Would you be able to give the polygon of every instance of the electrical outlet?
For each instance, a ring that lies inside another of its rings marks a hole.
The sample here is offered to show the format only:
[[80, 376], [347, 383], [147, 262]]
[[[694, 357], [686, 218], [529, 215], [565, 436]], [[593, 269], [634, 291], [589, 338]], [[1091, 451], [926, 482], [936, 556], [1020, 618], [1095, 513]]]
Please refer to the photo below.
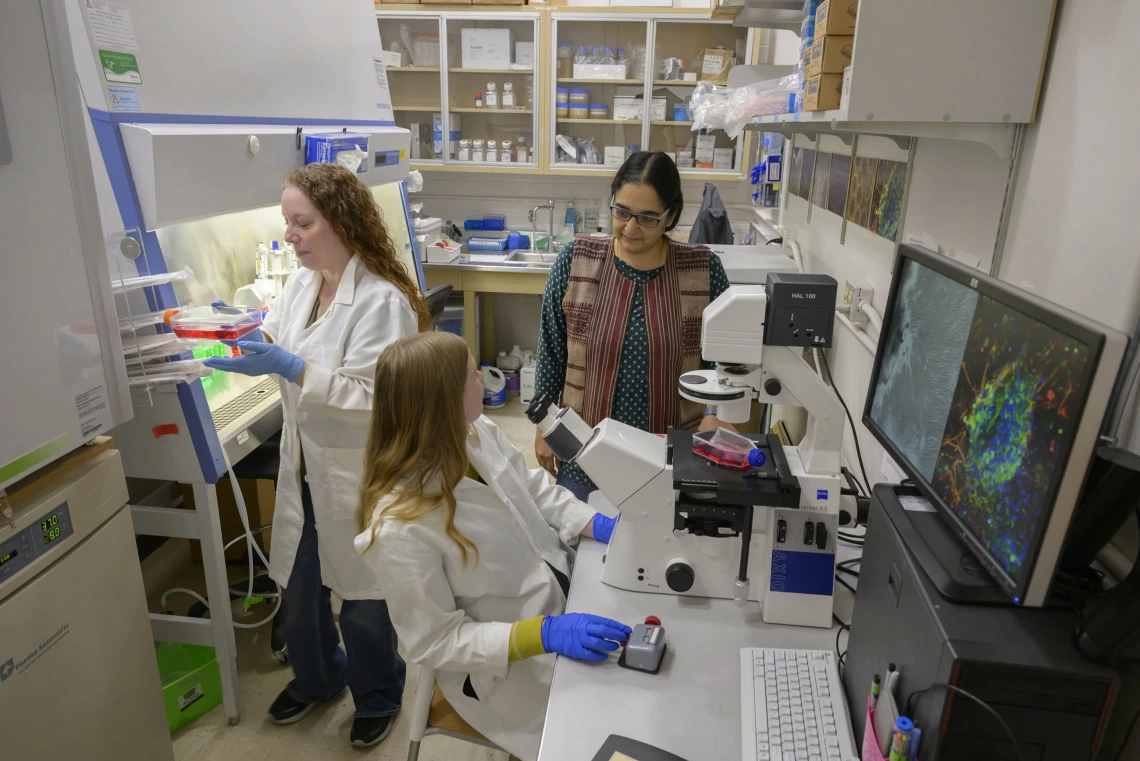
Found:
[[867, 317], [862, 311], [862, 305], [871, 303], [873, 295], [873, 289], [869, 286], [860, 282], [845, 281], [843, 297], [843, 307], [841, 311], [852, 323], [859, 324], [867, 322]]

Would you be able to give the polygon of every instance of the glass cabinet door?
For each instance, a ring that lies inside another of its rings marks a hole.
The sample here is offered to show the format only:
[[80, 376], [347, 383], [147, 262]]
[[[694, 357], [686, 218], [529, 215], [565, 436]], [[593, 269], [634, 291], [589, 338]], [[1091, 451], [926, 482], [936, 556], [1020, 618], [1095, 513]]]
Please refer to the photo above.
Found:
[[400, 56], [400, 66], [386, 66], [396, 125], [412, 132], [410, 159], [412, 163], [442, 163], [442, 143], [435, 140], [436, 124], [441, 120], [441, 52], [440, 21], [438, 15], [417, 14], [413, 13], [397, 15], [378, 12], [377, 19], [383, 49], [391, 54]]
[[450, 122], [449, 148], [445, 162], [458, 164], [538, 167], [535, 151], [539, 94], [536, 83], [539, 55], [538, 13], [465, 13], [443, 14], [446, 36], [446, 73], [444, 95]]
[[631, 151], [641, 149], [644, 133], [648, 21], [633, 16], [613, 15], [589, 17], [555, 14], [553, 19], [552, 90], [549, 106], [552, 110], [549, 164], [551, 169], [596, 169], [620, 166]]
[[654, 27], [652, 99], [655, 111], [649, 125], [649, 148], [674, 154], [680, 172], [721, 172], [739, 174], [742, 160], [741, 140], [731, 140], [723, 130], [692, 131], [692, 116], [688, 109], [689, 101], [699, 81], [708, 80], [720, 85], [725, 85], [730, 63], [743, 64], [751, 60], [752, 37], [750, 29], [733, 26], [729, 20], [685, 19], [656, 19]]

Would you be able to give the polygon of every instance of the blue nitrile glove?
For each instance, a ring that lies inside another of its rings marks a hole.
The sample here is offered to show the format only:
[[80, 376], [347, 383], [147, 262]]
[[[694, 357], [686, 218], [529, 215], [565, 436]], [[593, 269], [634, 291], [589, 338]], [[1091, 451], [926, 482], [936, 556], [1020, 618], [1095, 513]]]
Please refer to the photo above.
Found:
[[[260, 328], [257, 328], [242, 336], [240, 340], [247, 341], [265, 342], [265, 340]], [[218, 299], [211, 302], [211, 306], [217, 308], [230, 308], [230, 305], [226, 304], [223, 300]]]
[[606, 660], [608, 652], [617, 650], [622, 642], [627, 640], [632, 632], [631, 628], [613, 620], [589, 614], [579, 613], [569, 613], [558, 616], [548, 616], [543, 622], [541, 631], [543, 648], [548, 652], [582, 660], [595, 661]]
[[276, 374], [294, 383], [300, 375], [304, 366], [304, 360], [274, 344], [243, 340], [235, 342], [224, 341], [227, 345], [236, 346], [244, 352], [240, 357], [211, 357], [202, 364], [210, 368], [253, 376]]
[[593, 538], [600, 542], [608, 544], [612, 535], [613, 531], [616, 526], [620, 516], [611, 518], [597, 512], [592, 523], [592, 530]]

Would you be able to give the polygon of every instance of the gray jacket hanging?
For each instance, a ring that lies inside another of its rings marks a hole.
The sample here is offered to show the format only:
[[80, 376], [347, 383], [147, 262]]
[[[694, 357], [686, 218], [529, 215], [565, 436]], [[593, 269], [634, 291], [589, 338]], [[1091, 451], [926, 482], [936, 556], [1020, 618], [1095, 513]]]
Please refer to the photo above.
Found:
[[727, 213], [718, 191], [714, 184], [706, 181], [705, 185], [702, 204], [687, 241], [691, 243], [731, 245], [733, 241], [733, 235]]

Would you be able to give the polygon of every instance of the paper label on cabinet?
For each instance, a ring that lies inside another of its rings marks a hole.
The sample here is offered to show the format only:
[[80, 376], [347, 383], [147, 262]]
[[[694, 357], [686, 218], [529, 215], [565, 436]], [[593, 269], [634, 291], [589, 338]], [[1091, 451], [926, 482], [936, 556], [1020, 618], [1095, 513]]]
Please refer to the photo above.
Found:
[[104, 47], [133, 52], [139, 51], [130, 16], [129, 10], [126, 6], [101, 0], [84, 0], [93, 39], [97, 47]]
[[121, 86], [109, 86], [107, 88], [110, 99], [112, 110], [117, 111], [141, 111], [141, 106], [138, 99], [137, 91], [133, 87]]
[[141, 84], [142, 80], [136, 56], [129, 53], [122, 53], [100, 49], [98, 52], [103, 70], [104, 77], [107, 82], [135, 84]]
[[899, 501], [904, 510], [912, 512], [922, 512], [933, 513], [937, 511], [930, 501], [921, 496], [900, 496]]
[[702, 74], [719, 74], [724, 68], [725, 57], [721, 55], [705, 55], [703, 61], [702, 70]]

